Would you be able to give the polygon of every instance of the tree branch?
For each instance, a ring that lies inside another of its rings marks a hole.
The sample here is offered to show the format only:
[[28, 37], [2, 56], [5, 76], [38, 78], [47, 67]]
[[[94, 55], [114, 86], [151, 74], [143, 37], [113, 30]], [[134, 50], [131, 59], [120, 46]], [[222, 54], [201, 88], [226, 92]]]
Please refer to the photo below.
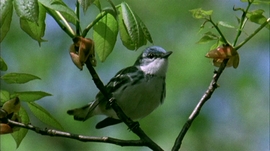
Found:
[[113, 98], [112, 94], [108, 93], [104, 85], [100, 79], [98, 75], [93, 67], [89, 58], [88, 58], [86, 62], [86, 65], [93, 79], [93, 80], [97, 87], [100, 91], [110, 103], [110, 105], [117, 114], [120, 120], [121, 120], [128, 126], [130, 130], [138, 136], [140, 137], [140, 139], [145, 145], [153, 150], [158, 151], [163, 151], [163, 149], [161, 148], [147, 136], [144, 132], [140, 127], [138, 122], [136, 122], [132, 121], [129, 117], [127, 117], [120, 107], [117, 104], [115, 98]]
[[[62, 30], [68, 34], [69, 36], [69, 37], [73, 38], [75, 37], [75, 33], [74, 32], [65, 19], [59, 12], [57, 14], [57, 11], [52, 10], [49, 8], [45, 7], [45, 8], [47, 12], [48, 13], [50, 14]], [[56, 15], [61, 18], [65, 20], [62, 21], [66, 21], [65, 22], [67, 26], [66, 26], [58, 19]]]
[[246, 43], [254, 36], [267, 25], [269, 24], [270, 20], [270, 18], [269, 18], [262, 24], [261, 25], [261, 26], [255, 30], [252, 34], [241, 43], [236, 47], [235, 46], [235, 50], [238, 50], [239, 49]]
[[48, 136], [57, 137], [61, 137], [73, 139], [84, 142], [93, 142], [108, 143], [117, 145], [122, 146], [146, 146], [145, 142], [141, 140], [122, 140], [114, 138], [108, 137], [100, 137], [86, 136], [77, 134], [73, 134], [68, 132], [61, 131], [53, 129], [46, 129], [48, 128], [42, 129], [40, 128], [32, 125], [30, 124], [25, 124], [8, 119], [8, 124], [14, 126], [23, 128], [34, 131], [35, 132], [39, 134]]
[[213, 93], [216, 89], [218, 86], [217, 82], [220, 76], [225, 68], [228, 61], [228, 59], [225, 59], [222, 63], [218, 70], [219, 71], [215, 71], [211, 82], [208, 88], [190, 115], [188, 119], [182, 128], [182, 129], [177, 138], [172, 149], [172, 151], [177, 151], [180, 149], [182, 142], [183, 139], [185, 135], [190, 127], [192, 123], [199, 114], [200, 111], [206, 101], [210, 99]]

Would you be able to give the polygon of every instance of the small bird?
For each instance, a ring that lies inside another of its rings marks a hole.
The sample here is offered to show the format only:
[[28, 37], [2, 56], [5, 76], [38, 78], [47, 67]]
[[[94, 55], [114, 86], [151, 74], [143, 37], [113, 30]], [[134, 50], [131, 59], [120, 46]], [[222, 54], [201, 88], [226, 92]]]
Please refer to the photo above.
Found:
[[[168, 64], [168, 57], [173, 53], [170, 51], [166, 52], [164, 49], [158, 46], [153, 46], [145, 49], [142, 53], [138, 58], [133, 66], [130, 66], [119, 71], [108, 83], [105, 87], [106, 87], [107, 92], [112, 94], [116, 101], [126, 115], [133, 120], [137, 120], [146, 116], [149, 114], [161, 104], [163, 103], [166, 94], [165, 81]], [[69, 110], [66, 112], [70, 115], [73, 115], [75, 120], [84, 121], [91, 117], [95, 115], [104, 115], [109, 116], [103, 120], [96, 125], [97, 129], [116, 124], [122, 122], [118, 117], [115, 112], [110, 106], [108, 102], [100, 91], [96, 96], [95, 100], [84, 106], [80, 108]]]

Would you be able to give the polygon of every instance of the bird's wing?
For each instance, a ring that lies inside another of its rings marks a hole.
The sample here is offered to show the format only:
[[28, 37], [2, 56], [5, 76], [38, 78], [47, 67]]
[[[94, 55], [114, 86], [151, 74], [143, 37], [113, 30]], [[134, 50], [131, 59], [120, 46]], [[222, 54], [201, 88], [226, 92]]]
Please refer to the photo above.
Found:
[[138, 67], [134, 66], [130, 66], [130, 67], [125, 68], [121, 70], [110, 80], [106, 86], [107, 91], [110, 93], [114, 92], [115, 91], [122, 86], [126, 84], [131, 82], [132, 83], [137, 81], [135, 80], [140, 80], [136, 77], [139, 75], [142, 75], [143, 77], [143, 71], [139, 70]]
[[[143, 72], [140, 70], [135, 66], [131, 66], [121, 70], [110, 80], [106, 86], [105, 86], [108, 93], [112, 93], [116, 91], [117, 89], [126, 84], [131, 82], [132, 83], [136, 82], [140, 79], [138, 75], [144, 76]], [[74, 115], [74, 119], [84, 121], [94, 115], [93, 110], [99, 105], [105, 107], [105, 109], [110, 109], [110, 107], [108, 103], [104, 98], [103, 94], [100, 91], [97, 95], [95, 100], [84, 106], [83, 107], [70, 110], [69, 110], [66, 112], [70, 115]]]
[[[134, 66], [130, 66], [130, 67], [125, 68], [121, 70], [110, 80], [106, 86], [105, 86], [108, 93], [112, 93], [114, 92], [121, 87], [125, 87], [127, 83], [129, 83], [133, 84], [140, 80], [141, 79], [140, 76], [144, 76], [143, 71], [139, 70], [138, 67]], [[104, 100], [104, 97], [102, 93], [100, 91], [95, 98], [99, 98], [95, 100], [99, 100], [99, 104], [100, 103], [106, 106], [106, 109], [110, 109], [110, 107], [107, 101]]]

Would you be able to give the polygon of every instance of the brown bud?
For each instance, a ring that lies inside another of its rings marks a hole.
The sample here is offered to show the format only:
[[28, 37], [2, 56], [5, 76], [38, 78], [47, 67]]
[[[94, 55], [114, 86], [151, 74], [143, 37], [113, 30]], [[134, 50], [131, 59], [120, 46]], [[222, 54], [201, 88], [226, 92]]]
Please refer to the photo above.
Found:
[[237, 53], [232, 46], [228, 45], [224, 45], [222, 46], [221, 46], [216, 49], [209, 51], [206, 55], [206, 57], [210, 58], [219, 59], [217, 58], [222, 59], [227, 59], [231, 57], [232, 56], [236, 55]]
[[11, 127], [7, 124], [3, 123], [0, 123], [0, 135], [5, 134], [12, 133], [13, 131]]
[[72, 40], [75, 42], [71, 45], [70, 50], [70, 55], [72, 59], [72, 60], [77, 67], [81, 70], [82, 70], [83, 66], [87, 59], [91, 60], [90, 61], [93, 66], [96, 66], [95, 54], [94, 41], [88, 38], [78, 37], [76, 37]]
[[212, 58], [213, 60], [213, 65], [217, 67], [221, 67], [220, 66], [224, 59], [229, 59], [227, 63], [226, 67], [229, 67], [234, 66], [232, 67], [237, 68], [239, 64], [239, 60], [240, 60], [238, 52], [236, 51], [235, 50], [232, 46], [228, 45], [225, 45], [221, 46], [216, 49], [209, 51], [206, 55], [207, 58]]

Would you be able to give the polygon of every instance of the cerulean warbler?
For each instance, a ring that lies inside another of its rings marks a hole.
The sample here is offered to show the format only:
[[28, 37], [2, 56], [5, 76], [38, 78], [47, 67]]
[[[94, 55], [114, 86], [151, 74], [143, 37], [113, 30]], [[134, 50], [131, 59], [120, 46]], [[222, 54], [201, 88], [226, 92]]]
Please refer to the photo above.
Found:
[[[139, 56], [134, 65], [123, 69], [118, 72], [109, 82], [106, 86], [107, 92], [111, 93], [116, 100], [118, 104], [127, 116], [134, 120], [142, 118], [148, 115], [162, 103], [163, 103], [166, 94], [165, 81], [168, 64], [168, 58], [172, 52], [170, 51], [166, 52], [163, 48], [157, 46], [153, 46], [148, 48]], [[84, 121], [91, 117], [95, 115], [104, 115], [108, 116], [107, 118], [97, 124], [96, 127], [97, 129], [105, 127], [111, 125], [116, 124], [121, 122], [113, 109], [109, 106], [108, 102], [100, 91], [96, 96], [95, 100], [84, 106], [83, 107], [70, 110], [68, 110], [67, 114], [74, 115], [74, 119], [77, 120]]]

